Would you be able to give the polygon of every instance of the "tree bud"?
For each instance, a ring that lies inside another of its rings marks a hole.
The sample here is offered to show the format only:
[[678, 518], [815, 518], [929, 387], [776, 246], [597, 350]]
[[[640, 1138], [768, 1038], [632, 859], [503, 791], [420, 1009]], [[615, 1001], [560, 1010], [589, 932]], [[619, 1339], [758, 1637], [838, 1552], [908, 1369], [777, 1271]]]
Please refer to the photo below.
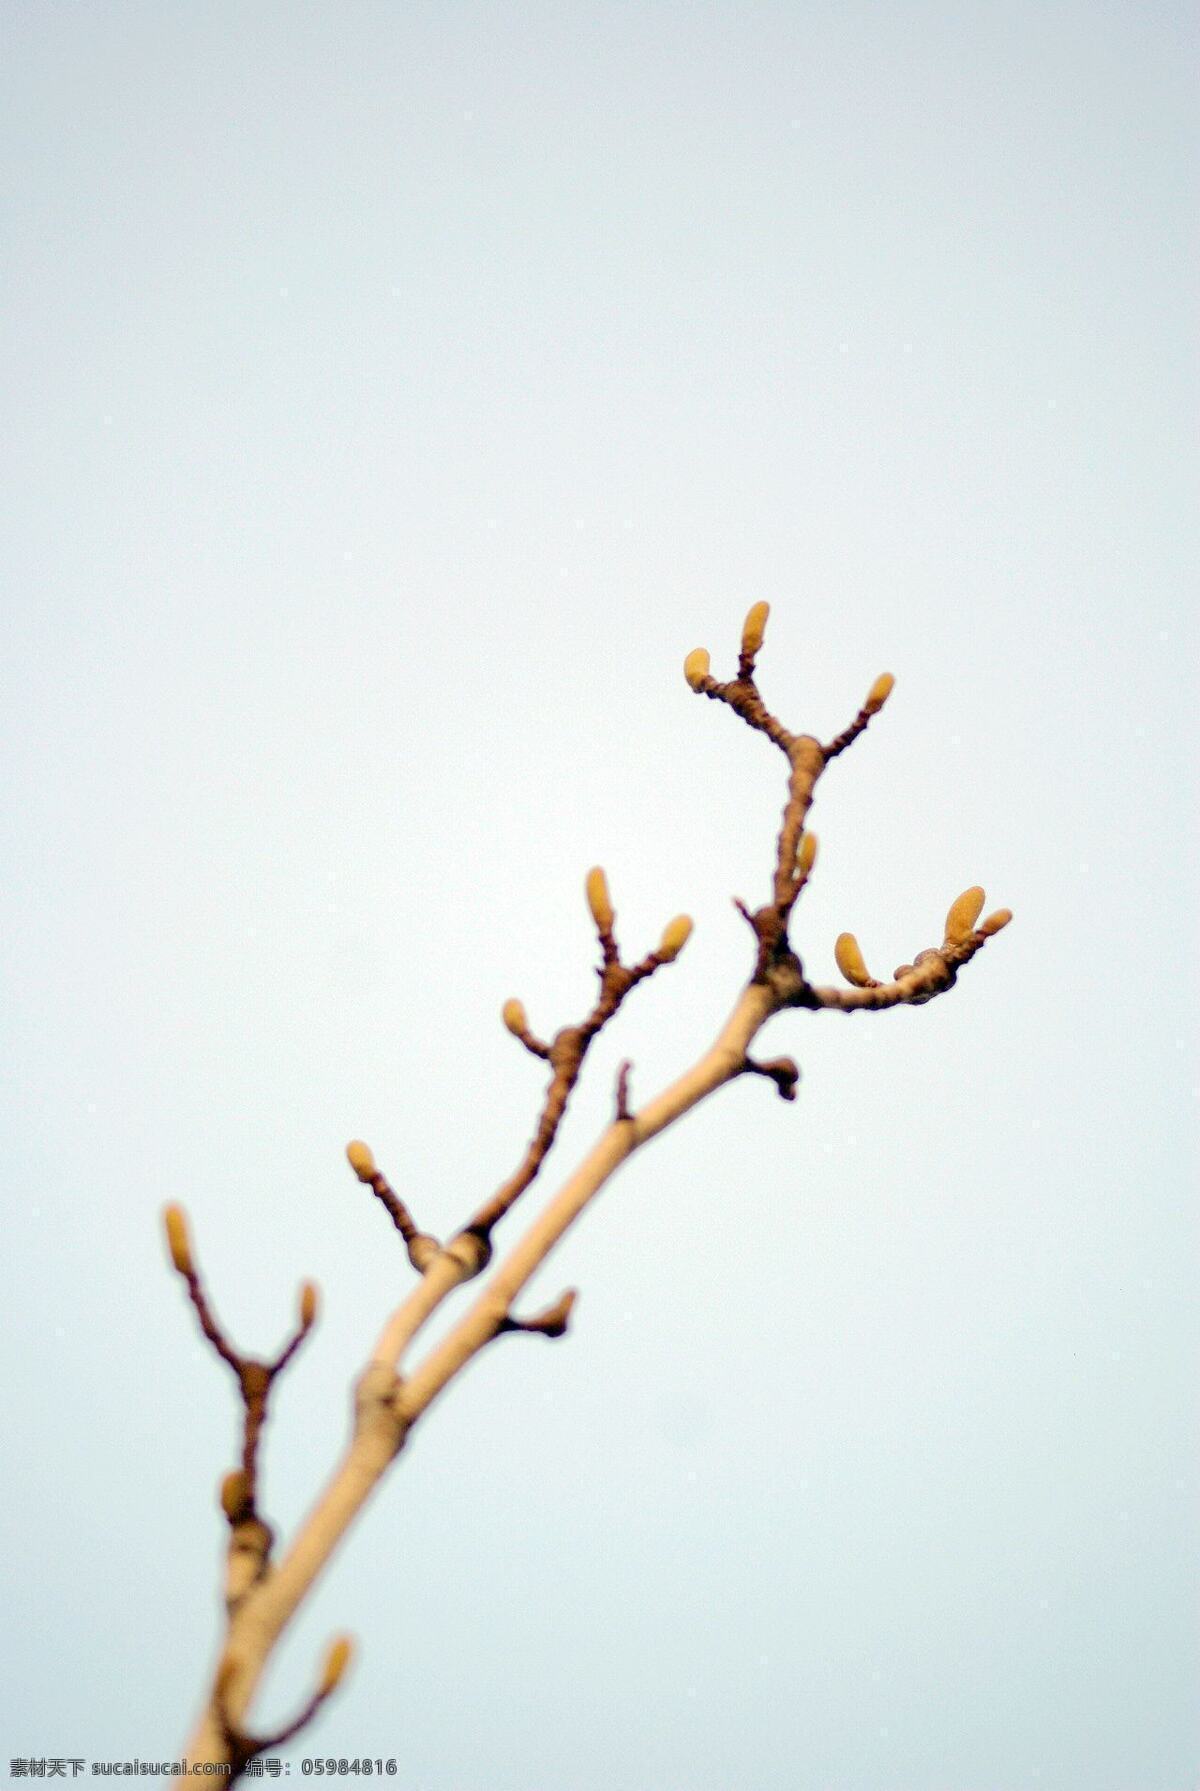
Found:
[[679, 915], [670, 922], [664, 930], [658, 951], [659, 956], [666, 962], [673, 962], [686, 943], [693, 929], [692, 917], [685, 915]]
[[801, 877], [807, 877], [811, 872], [817, 856], [818, 840], [816, 835], [810, 832], [804, 832], [800, 840], [797, 855], [797, 869]]
[[952, 905], [947, 914], [944, 937], [947, 943], [960, 944], [966, 940], [973, 930], [983, 908], [985, 893], [982, 887], [974, 886], [961, 894]]
[[709, 674], [710, 658], [708, 651], [702, 648], [697, 648], [688, 654], [684, 663], [685, 678], [693, 691], [699, 691], [705, 679]]
[[314, 1322], [318, 1312], [319, 1296], [317, 1286], [312, 1281], [307, 1281], [302, 1284], [299, 1300], [299, 1313], [301, 1325], [306, 1329], [310, 1328]]
[[743, 655], [752, 659], [762, 647], [769, 613], [769, 604], [763, 600], [753, 605], [746, 616], [742, 633], [741, 650]]
[[981, 924], [979, 929], [985, 936], [990, 937], [1002, 930], [1012, 919], [1012, 911], [1004, 907], [992, 913]]
[[873, 980], [868, 971], [857, 941], [854, 935], [847, 932], [839, 935], [835, 944], [835, 958], [839, 969], [848, 982], [859, 987], [869, 986]]
[[337, 1686], [344, 1675], [353, 1653], [353, 1641], [347, 1636], [339, 1636], [331, 1645], [327, 1653], [320, 1682], [319, 1693], [322, 1697], [328, 1696]]
[[176, 1204], [169, 1204], [163, 1214], [168, 1244], [173, 1264], [176, 1270], [185, 1276], [193, 1273], [193, 1265], [186, 1216], [182, 1207]]
[[514, 1036], [521, 1037], [527, 1030], [527, 1017], [525, 1007], [519, 999], [511, 998], [504, 1003], [502, 1010], [503, 1023]]
[[225, 1475], [222, 1480], [220, 1491], [220, 1504], [228, 1521], [233, 1524], [243, 1511], [246, 1501], [246, 1477], [243, 1470], [235, 1470]]
[[346, 1156], [355, 1174], [362, 1183], [371, 1183], [377, 1172], [376, 1163], [371, 1149], [362, 1140], [353, 1140], [346, 1146]]
[[864, 705], [867, 714], [873, 715], [879, 712], [888, 698], [894, 686], [895, 679], [890, 673], [880, 674], [871, 687]]
[[588, 874], [586, 882], [587, 901], [598, 932], [605, 933], [612, 930], [614, 915], [604, 871], [599, 867], [594, 867]]

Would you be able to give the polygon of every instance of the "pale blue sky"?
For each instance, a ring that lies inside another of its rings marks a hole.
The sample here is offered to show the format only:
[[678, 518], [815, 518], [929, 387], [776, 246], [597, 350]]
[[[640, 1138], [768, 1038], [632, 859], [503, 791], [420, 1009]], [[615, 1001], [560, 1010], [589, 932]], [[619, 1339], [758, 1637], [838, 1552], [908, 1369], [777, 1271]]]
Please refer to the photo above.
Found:
[[623, 1171], [538, 1284], [582, 1289], [572, 1337], [496, 1347], [431, 1415], [296, 1627], [259, 1708], [264, 1728], [303, 1701], [326, 1636], [350, 1628], [362, 1655], [305, 1753], [393, 1755], [415, 1791], [1186, 1791], [1200, 1771], [1194, 975], [1194, 27], [1183, 5], [10, 4], [2, 63], [7, 381], [2, 840], [8, 1440], [5, 1588], [16, 1647], [0, 1688], [0, 1756], [170, 1754], [186, 1732], [217, 1630], [218, 1480], [233, 1458], [235, 1406], [164, 1265], [159, 1207], [184, 1201], [218, 1308], [245, 1349], [273, 1349], [305, 1275], [324, 1288], [324, 1323], [280, 1393], [264, 1464], [264, 1508], [285, 1529], [304, 1512], [342, 1440], [349, 1382], [410, 1271], [340, 1154], [364, 1135], [430, 1228], [448, 1230], [508, 1172], [533, 1123], [543, 1079], [496, 1018], [511, 993], [546, 1030], [577, 1016], [593, 988], [583, 872], [604, 862], [631, 953], [687, 908], [696, 936], [599, 1045], [543, 1193], [603, 1125], [622, 1056], [643, 1099], [707, 1044], [748, 970], [731, 894], [763, 899], [783, 784], [778, 756], [684, 686], [682, 656], [702, 643], [728, 668], [749, 602], [773, 603], [761, 681], [789, 725], [832, 736], [883, 668], [898, 678], [887, 712], [820, 788], [821, 861], [795, 934], [811, 972], [830, 978], [836, 932], [851, 927], [881, 973], [934, 940], [951, 897], [977, 880], [1018, 915], [947, 998], [917, 1012], [780, 1018], [765, 1037], [804, 1065], [795, 1108], [758, 1083], [727, 1089]]

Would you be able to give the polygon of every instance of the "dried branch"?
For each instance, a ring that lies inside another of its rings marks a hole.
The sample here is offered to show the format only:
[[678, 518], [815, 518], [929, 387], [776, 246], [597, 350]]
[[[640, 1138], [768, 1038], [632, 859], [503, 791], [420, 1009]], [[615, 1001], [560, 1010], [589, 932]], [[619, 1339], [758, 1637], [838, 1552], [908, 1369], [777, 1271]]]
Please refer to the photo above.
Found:
[[[523, 1004], [512, 998], [503, 1008], [504, 1024], [532, 1054], [549, 1062], [552, 1074], [533, 1136], [516, 1169], [447, 1244], [421, 1232], [360, 1141], [346, 1151], [357, 1176], [373, 1190], [404, 1240], [421, 1280], [389, 1318], [356, 1386], [351, 1439], [324, 1490], [279, 1561], [266, 1571], [270, 1543], [254, 1530], [253, 1457], [248, 1441], [241, 1472], [227, 1477], [221, 1500], [244, 1553], [257, 1561], [231, 1611], [221, 1662], [188, 1758], [227, 1763], [235, 1775], [264, 1745], [278, 1745], [312, 1717], [337, 1676], [272, 1743], [251, 1742], [243, 1726], [249, 1705], [275, 1643], [419, 1420], [470, 1361], [498, 1336], [515, 1333], [563, 1336], [576, 1295], [572, 1289], [529, 1320], [514, 1316], [513, 1305], [562, 1238], [629, 1156], [724, 1084], [746, 1073], [773, 1081], [782, 1099], [794, 1100], [800, 1072], [790, 1056], [756, 1061], [748, 1049], [767, 1019], [787, 1008], [857, 1010], [923, 1003], [953, 985], [959, 969], [1012, 917], [1002, 909], [977, 926], [984, 892], [970, 889], [950, 908], [942, 946], [921, 952], [887, 984], [871, 978], [853, 935], [841, 934], [835, 953], [849, 989], [813, 987], [788, 939], [792, 911], [814, 868], [818, 841], [805, 827], [818, 779], [881, 709], [894, 684], [888, 673], [876, 680], [853, 723], [828, 745], [789, 730], [764, 706], [755, 673], [770, 610], [759, 602], [745, 619], [736, 679], [723, 683], [712, 678], [706, 650], [689, 653], [683, 670], [691, 689], [727, 706], [782, 751], [788, 762], [787, 795], [776, 846], [771, 900], [756, 910], [737, 904], [755, 935], [755, 962], [748, 982], [712, 1046], [670, 1086], [635, 1112], [630, 1106], [628, 1061], [618, 1072], [614, 1117], [585, 1158], [501, 1260], [492, 1267], [492, 1233], [539, 1173], [555, 1139], [590, 1045], [637, 983], [677, 956], [692, 930], [688, 916], [670, 922], [657, 949], [633, 965], [622, 964], [607, 881], [598, 868], [588, 874], [586, 892], [600, 947], [599, 996], [586, 1017], [544, 1041], [530, 1032]], [[184, 1275], [206, 1337], [238, 1375], [251, 1421], [246, 1374], [265, 1415], [267, 1390], [306, 1332], [302, 1295], [302, 1329], [271, 1366], [243, 1361], [222, 1338], [193, 1270], [183, 1217], [170, 1208], [167, 1229], [176, 1268]], [[397, 1371], [402, 1357], [443, 1299], [491, 1266], [491, 1272], [470, 1307], [404, 1380]]]

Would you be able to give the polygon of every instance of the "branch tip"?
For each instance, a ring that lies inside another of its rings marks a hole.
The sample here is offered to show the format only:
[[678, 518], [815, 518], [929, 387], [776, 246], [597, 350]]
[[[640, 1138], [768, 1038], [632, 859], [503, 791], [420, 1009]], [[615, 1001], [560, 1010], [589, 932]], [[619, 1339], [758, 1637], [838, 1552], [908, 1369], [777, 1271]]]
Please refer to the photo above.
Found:
[[710, 655], [705, 648], [697, 648], [688, 654], [684, 663], [684, 672], [686, 680], [693, 691], [700, 692], [704, 689], [710, 670]]
[[365, 1184], [371, 1184], [377, 1173], [376, 1161], [370, 1147], [360, 1140], [352, 1140], [346, 1147], [346, 1157], [357, 1178]]
[[746, 681], [752, 681], [756, 657], [763, 644], [770, 607], [764, 600], [755, 603], [747, 613], [743, 626], [739, 664], [739, 678]]
[[875, 986], [875, 981], [870, 974], [855, 936], [847, 931], [839, 935], [835, 943], [835, 958], [839, 969], [846, 980], [854, 986], [863, 988]]
[[794, 1101], [800, 1076], [799, 1066], [789, 1056], [761, 1062], [746, 1056], [745, 1070], [773, 1081], [781, 1098], [787, 1101]]
[[588, 905], [598, 932], [602, 940], [611, 935], [615, 917], [609, 893], [606, 875], [601, 867], [593, 867], [588, 873], [585, 886]]
[[577, 1289], [567, 1289], [553, 1305], [531, 1319], [521, 1320], [506, 1316], [499, 1326], [499, 1333], [517, 1332], [541, 1335], [551, 1338], [559, 1338], [566, 1334], [569, 1327], [570, 1316], [578, 1296]]
[[973, 886], [958, 896], [948, 911], [944, 931], [944, 939], [947, 944], [960, 944], [966, 941], [974, 929], [982, 911], [985, 899], [985, 890], [979, 886]]
[[173, 1265], [177, 1272], [189, 1279], [195, 1273], [189, 1237], [186, 1214], [180, 1205], [173, 1203], [164, 1208], [163, 1217], [168, 1245]]
[[513, 1035], [520, 1039], [528, 1031], [526, 1010], [520, 999], [512, 998], [505, 1002], [502, 1011], [502, 1019], [505, 1026]]
[[690, 916], [684, 914], [675, 917], [664, 930], [657, 954], [662, 963], [669, 963], [675, 960], [685, 945], [693, 930], [693, 922]]
[[329, 1696], [342, 1680], [353, 1656], [354, 1646], [352, 1638], [347, 1635], [341, 1635], [334, 1640], [328, 1648], [319, 1685], [318, 1696], [323, 1699]]
[[877, 677], [871, 687], [863, 707], [868, 716], [873, 716], [881, 710], [894, 688], [895, 680], [892, 674], [885, 673]]

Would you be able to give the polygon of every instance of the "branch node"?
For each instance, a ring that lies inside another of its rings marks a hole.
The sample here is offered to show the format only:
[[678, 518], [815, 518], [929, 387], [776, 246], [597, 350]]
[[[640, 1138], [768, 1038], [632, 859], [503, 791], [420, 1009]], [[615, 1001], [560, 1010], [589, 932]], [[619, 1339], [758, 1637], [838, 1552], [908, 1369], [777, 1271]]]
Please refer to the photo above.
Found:
[[491, 1259], [492, 1249], [489, 1235], [484, 1231], [473, 1227], [464, 1230], [448, 1241], [444, 1247], [444, 1251], [461, 1269], [463, 1282], [475, 1278], [486, 1268]]
[[433, 1259], [440, 1253], [441, 1245], [438, 1239], [430, 1234], [417, 1233], [407, 1240], [407, 1251], [410, 1262], [418, 1274], [424, 1275]]

